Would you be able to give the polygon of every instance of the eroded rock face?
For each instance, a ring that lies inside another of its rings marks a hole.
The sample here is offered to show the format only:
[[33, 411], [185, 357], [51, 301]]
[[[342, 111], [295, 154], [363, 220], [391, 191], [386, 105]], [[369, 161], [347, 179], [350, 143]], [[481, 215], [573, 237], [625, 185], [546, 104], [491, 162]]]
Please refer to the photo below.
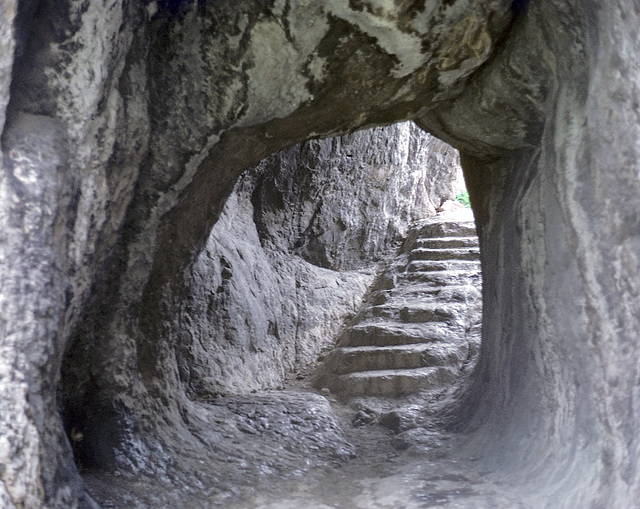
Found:
[[[639, 150], [637, 116], [629, 117], [637, 102], [637, 77], [624, 70], [637, 65], [637, 53], [628, 53], [639, 14], [629, 6], [603, 7], [595, 3], [549, 2], [530, 4], [528, 12], [496, 59], [478, 77], [477, 87], [467, 90], [462, 105], [490, 101], [489, 97], [518, 98], [518, 103], [533, 106], [526, 118], [518, 112], [507, 135], [513, 144], [518, 137], [525, 148], [492, 162], [465, 154], [462, 159], [479, 223], [483, 260], [485, 302], [480, 367], [469, 399], [474, 425], [482, 425], [470, 447], [494, 465], [517, 467], [532, 488], [532, 503], [548, 507], [632, 506], [640, 488], [636, 482], [638, 445], [631, 437], [640, 424], [633, 387], [637, 378], [636, 346], [637, 301], [637, 174]], [[509, 82], [527, 69], [538, 69], [536, 80], [512, 87]], [[462, 122], [455, 106], [443, 117], [450, 126]], [[510, 108], [477, 112], [500, 117]], [[496, 137], [486, 138], [486, 144], [494, 144]], [[504, 93], [506, 84], [516, 96]], [[478, 145], [468, 153], [480, 153]], [[510, 77], [505, 83], [498, 76]]]
[[186, 292], [174, 307], [172, 329], [178, 353], [178, 367], [191, 392], [203, 396], [243, 393], [268, 388], [280, 388], [286, 376], [315, 360], [320, 352], [331, 344], [346, 320], [353, 316], [376, 273], [376, 262], [391, 254], [413, 221], [431, 216], [444, 200], [451, 199], [462, 182], [456, 151], [408, 122], [385, 128], [378, 128], [330, 139], [309, 141], [272, 155], [242, 176], [185, 281]]
[[422, 126], [460, 148], [478, 224], [483, 255], [485, 326], [479, 369], [450, 415], [453, 423], [475, 429], [468, 452], [484, 459], [489, 467], [526, 480], [523, 496], [550, 507], [630, 507], [639, 499], [637, 382], [638, 252], [638, 187], [637, 28], [640, 24], [637, 4], [565, 0], [533, 1], [514, 19], [511, 1], [341, 2], [107, 2], [8, 0], [0, 8], [0, 110], [3, 168], [0, 184], [0, 310], [2, 398], [0, 402], [0, 500], [6, 507], [72, 507], [83, 501], [83, 491], [58, 414], [56, 393], [62, 358], [83, 357], [91, 366], [89, 377], [67, 364], [63, 386], [83, 395], [95, 423], [106, 425], [106, 445], [144, 459], [139, 468], [161, 464], [172, 454], [197, 443], [186, 422], [195, 411], [184, 398], [171, 337], [173, 304], [184, 295], [184, 276], [201, 252], [239, 173], [273, 151], [310, 137], [342, 133], [364, 126], [417, 118]]
[[257, 208], [255, 216], [263, 241], [285, 251], [294, 252], [312, 264], [335, 270], [346, 270], [364, 267], [390, 253], [391, 248], [407, 233], [408, 225], [417, 220], [432, 216], [445, 200], [452, 199], [463, 185], [456, 150], [418, 129], [412, 121], [389, 127], [363, 131], [334, 138], [329, 141], [313, 140], [263, 161], [260, 177], [253, 195], [253, 202]]

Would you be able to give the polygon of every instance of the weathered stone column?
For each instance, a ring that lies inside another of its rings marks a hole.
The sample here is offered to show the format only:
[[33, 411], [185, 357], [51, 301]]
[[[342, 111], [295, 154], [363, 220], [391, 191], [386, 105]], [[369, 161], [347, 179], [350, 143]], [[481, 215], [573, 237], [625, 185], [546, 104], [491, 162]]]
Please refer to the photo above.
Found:
[[[531, 2], [526, 19], [515, 29], [504, 50], [478, 78], [481, 84], [437, 120], [440, 128], [446, 125], [466, 153], [462, 158], [478, 219], [483, 251], [484, 309], [482, 356], [460, 417], [477, 430], [467, 450], [522, 485], [523, 498], [545, 507], [632, 507], [639, 497], [638, 468], [640, 414], [638, 407], [640, 287], [639, 268], [640, 246], [640, 137], [638, 31], [638, 5], [560, 2]], [[492, 104], [491, 112], [463, 106]], [[491, 133], [486, 115], [498, 117], [490, 123], [499, 128]], [[463, 126], [465, 117], [475, 118], [475, 127]], [[496, 146], [519, 149], [497, 154]]]
[[[121, 142], [136, 125], [135, 100], [126, 107], [117, 87], [124, 85], [125, 58], [131, 46], [134, 29], [145, 9], [125, 9], [116, 1], [80, 6], [80, 2], [3, 2], [0, 11], [0, 130], [2, 134], [2, 154], [0, 180], [0, 411], [0, 506], [5, 507], [61, 507], [92, 506], [92, 501], [86, 497], [60, 417], [58, 390], [61, 363], [68, 346], [70, 331], [78, 323], [97, 278], [101, 276], [105, 254], [112, 250], [130, 197], [121, 190], [133, 187], [145, 140], [143, 128], [137, 132], [137, 141], [127, 148]], [[128, 65], [139, 64], [133, 55]]]

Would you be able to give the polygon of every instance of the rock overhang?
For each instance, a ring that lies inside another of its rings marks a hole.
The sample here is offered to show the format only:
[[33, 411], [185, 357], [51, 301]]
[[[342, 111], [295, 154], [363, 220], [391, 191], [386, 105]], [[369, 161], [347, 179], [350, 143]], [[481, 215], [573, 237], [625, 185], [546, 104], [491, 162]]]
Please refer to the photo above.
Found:
[[[632, 472], [633, 443], [615, 434], [607, 447], [582, 442], [584, 436], [605, 436], [611, 419], [633, 430], [639, 420], [633, 412], [611, 402], [625, 400], [617, 387], [630, 387], [635, 367], [613, 347], [632, 335], [633, 309], [635, 252], [630, 236], [635, 209], [633, 199], [618, 205], [591, 190], [589, 183], [605, 181], [611, 190], [631, 181], [638, 150], [632, 140], [615, 152], [604, 147], [615, 145], [616, 120], [630, 128], [619, 139], [632, 135], [637, 123], [619, 111], [633, 111], [634, 77], [621, 74], [613, 91], [605, 75], [625, 62], [632, 68], [636, 57], [624, 48], [635, 46], [629, 27], [638, 15], [625, 6], [559, 1], [545, 2], [356, 2], [348, 8], [342, 3], [198, 3], [161, 2], [157, 5], [170, 11], [180, 4], [184, 16], [149, 18], [149, 9], [109, 4], [122, 19], [94, 3], [65, 21], [64, 7], [56, 11], [60, 26], [76, 31], [104, 15], [123, 28], [94, 33], [93, 46], [62, 45], [60, 54], [46, 54], [50, 33], [32, 33], [32, 50], [13, 71], [15, 84], [32, 83], [31, 94], [14, 93], [9, 112], [33, 111], [29, 99], [39, 94], [68, 137], [69, 170], [63, 174], [57, 242], [45, 247], [60, 260], [44, 284], [20, 295], [25, 303], [39, 301], [44, 287], [62, 303], [66, 293], [75, 296], [64, 312], [45, 304], [42, 315], [57, 317], [58, 327], [32, 332], [42, 360], [69, 347], [71, 336], [96, 337], [96, 330], [79, 322], [95, 323], [113, 358], [95, 358], [104, 396], [129, 388], [122, 400], [130, 405], [175, 383], [159, 377], [167, 346], [148, 339], [162, 336], [162, 296], [177, 291], [176, 280], [203, 242], [239, 171], [273, 150], [309, 136], [320, 136], [416, 116], [423, 126], [461, 149], [487, 262], [486, 290], [495, 304], [485, 315], [485, 345], [471, 402], [478, 422], [515, 445], [524, 436], [541, 437], [543, 453], [553, 443], [567, 443], [566, 457], [594, 481], [580, 500], [632, 500], [614, 463]], [[59, 492], [51, 472], [64, 463], [60, 450], [41, 438], [57, 428], [54, 412], [46, 412], [45, 425], [25, 421], [24, 433], [35, 432], [33, 455], [48, 465], [42, 481], [48, 494]], [[92, 90], [103, 90], [107, 101], [84, 101], [73, 74], [85, 65], [87, 47], [106, 72], [92, 76]], [[7, 315], [10, 358], [29, 358], [18, 342], [25, 318], [16, 313]], [[11, 275], [32, 270], [19, 248], [4, 260]], [[567, 401], [589, 399], [585, 386], [599, 390], [601, 409], [582, 402], [575, 414]], [[272, 36], [288, 59], [272, 67], [263, 60], [279, 56], [265, 51]], [[589, 470], [569, 447], [573, 443], [588, 448], [587, 456], [602, 459]], [[561, 278], [548, 278], [566, 257], [577, 260]], [[17, 468], [24, 487], [40, 485], [31, 470]], [[57, 374], [58, 357], [45, 361], [49, 387]], [[607, 259], [615, 272], [598, 277], [593, 269]], [[290, 78], [282, 92], [274, 83], [273, 69]], [[561, 281], [571, 281], [579, 298], [572, 302]], [[124, 344], [134, 347], [138, 360], [120, 356]], [[624, 366], [615, 376], [618, 384], [607, 384], [612, 365]], [[567, 476], [565, 485], [577, 493], [579, 482]], [[620, 167], [617, 176], [601, 173], [604, 167]], [[430, 44], [416, 42], [424, 34], [435, 37]], [[5, 136], [2, 149], [10, 153], [10, 136]], [[567, 355], [566, 343], [573, 345], [575, 360]], [[587, 337], [597, 355], [582, 346]], [[625, 44], [603, 44], [609, 36]], [[592, 366], [589, 376], [576, 363]], [[576, 442], [566, 438], [577, 428]], [[43, 397], [54, 402], [53, 389]], [[35, 488], [27, 496], [41, 497]]]

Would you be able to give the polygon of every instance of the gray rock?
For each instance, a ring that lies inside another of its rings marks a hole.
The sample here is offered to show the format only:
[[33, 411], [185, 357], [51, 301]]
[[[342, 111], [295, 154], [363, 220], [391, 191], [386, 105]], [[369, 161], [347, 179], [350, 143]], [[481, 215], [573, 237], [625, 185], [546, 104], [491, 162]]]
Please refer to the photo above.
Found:
[[[206, 480], [167, 476], [162, 465], [171, 464], [174, 472], [195, 471], [203, 448], [187, 425], [198, 412], [185, 395], [195, 383], [179, 368], [180, 349], [174, 329], [177, 310], [184, 310], [194, 268], [239, 174], [274, 151], [307, 139], [415, 118], [421, 126], [459, 149], [478, 225], [484, 270], [483, 344], [478, 366], [463, 391], [442, 400], [442, 419], [471, 435], [461, 449], [497, 475], [506, 472], [523, 504], [541, 507], [633, 507], [640, 498], [638, 471], [637, 318], [640, 314], [638, 162], [640, 155], [637, 110], [638, 69], [637, 34], [640, 18], [635, 2], [464, 0], [443, 2], [349, 2], [104, 2], [7, 0], [0, 7], [0, 128], [2, 132], [0, 191], [0, 380], [0, 502], [7, 507], [71, 507], [88, 504], [71, 453], [74, 408], [85, 409], [80, 421], [104, 425], [96, 435], [120, 443], [118, 458], [134, 472], [149, 472], [157, 485], [202, 490]], [[319, 265], [360, 263], [351, 249], [342, 254], [325, 249], [330, 239], [349, 239], [328, 227], [300, 252]], [[141, 490], [126, 505], [163, 505], [160, 495], [147, 504]], [[411, 272], [402, 277], [424, 283], [435, 280], [434, 273]], [[97, 454], [102, 444], [85, 439], [75, 441]], [[448, 271], [465, 283], [460, 267]], [[59, 411], [71, 428], [64, 433]]]
[[0, 137], [4, 128], [6, 117], [6, 110], [9, 100], [9, 88], [11, 83], [11, 79], [15, 50], [16, 41], [15, 32], [15, 17], [17, 13], [17, 0], [6, 0], [0, 8], [0, 112]]
[[350, 270], [366, 266], [385, 257], [406, 234], [412, 222], [434, 215], [438, 207], [448, 199], [452, 199], [462, 184], [456, 152], [435, 138], [420, 132], [411, 121], [389, 127], [362, 131], [328, 140], [313, 140], [264, 160], [259, 167], [261, 173], [253, 198], [258, 229], [263, 243], [268, 242], [284, 250], [295, 253], [315, 265], [336, 270]]
[[[0, 416], [13, 415], [14, 405], [33, 417], [12, 425], [4, 416], [1, 425], [30, 440], [3, 455], [5, 486], [21, 486], [11, 503], [16, 505], [29, 496], [29, 505], [72, 506], [79, 495], [73, 484], [78, 481], [54, 401], [59, 400], [66, 415], [90, 400], [97, 413], [152, 415], [160, 422], [153, 399], [164, 400], [172, 413], [181, 397], [180, 378], [167, 332], [184, 290], [183, 275], [200, 254], [238, 174], [271, 152], [300, 140], [408, 118], [416, 108], [408, 105], [424, 95], [425, 64], [444, 80], [433, 94], [443, 97], [460, 92], [454, 89], [487, 59], [511, 16], [500, 12], [504, 1], [452, 11], [442, 16], [427, 11], [416, 18], [414, 27], [397, 43], [383, 24], [400, 34], [406, 8], [391, 12], [395, 21], [382, 23], [386, 15], [371, 15], [336, 3], [314, 2], [289, 9], [252, 2], [185, 4], [175, 11], [170, 3], [79, 2], [75, 0], [42, 4], [23, 0], [2, 5], [1, 116], [4, 131], [2, 150], [5, 158], [16, 154], [13, 138], [25, 114], [48, 118], [56, 127], [55, 158], [32, 156], [34, 175], [46, 177], [29, 191], [37, 198], [28, 214], [11, 215], [7, 209], [20, 197], [22, 183], [3, 177], [1, 192], [3, 233], [2, 252], [3, 301], [2, 316], [7, 353], [2, 370], [31, 396], [22, 398], [8, 385]], [[475, 52], [445, 43], [450, 28], [463, 32], [471, 19], [492, 21], [474, 25], [482, 43]], [[422, 37], [428, 33], [435, 44], [423, 55]], [[10, 23], [17, 11], [19, 19], [13, 31]], [[363, 89], [373, 92], [355, 102]], [[32, 345], [27, 355], [17, 345]], [[388, 109], [392, 102], [400, 107], [395, 113]], [[19, 57], [12, 65], [12, 48]]]
[[409, 122], [388, 128], [379, 128], [333, 139], [311, 141], [276, 153], [245, 174], [235, 188], [184, 284], [187, 290], [173, 319], [171, 334], [177, 345], [177, 368], [191, 391], [198, 394], [237, 394], [259, 389], [280, 387], [287, 376], [316, 360], [319, 353], [333, 344], [345, 321], [354, 316], [374, 276], [376, 262], [392, 253], [412, 222], [435, 214], [435, 206], [455, 195], [459, 168], [453, 152], [428, 135], [421, 133]]

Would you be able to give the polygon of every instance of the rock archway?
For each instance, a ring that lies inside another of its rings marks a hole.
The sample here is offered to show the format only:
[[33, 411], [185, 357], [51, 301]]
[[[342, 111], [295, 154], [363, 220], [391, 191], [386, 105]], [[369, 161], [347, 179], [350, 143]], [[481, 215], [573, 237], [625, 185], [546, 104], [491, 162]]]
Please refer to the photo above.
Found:
[[67, 371], [92, 409], [106, 461], [117, 460], [169, 476], [155, 461], [171, 464], [175, 483], [191, 464], [177, 450], [206, 462], [193, 431], [202, 417], [184, 395], [170, 338], [166, 334], [172, 304], [183, 295], [184, 274], [202, 248], [238, 173], [271, 152], [300, 140], [413, 118], [425, 129], [459, 148], [479, 228], [483, 258], [485, 315], [480, 365], [467, 388], [450, 407], [450, 424], [470, 434], [465, 448], [495, 471], [506, 473], [536, 505], [554, 507], [628, 507], [640, 498], [637, 470], [639, 414], [637, 410], [638, 214], [638, 5], [565, 0], [512, 2], [506, 0], [318, 2], [314, 1], [224, 2], [106, 2], [7, 0], [0, 9], [0, 83], [3, 166], [1, 185], [0, 358], [0, 500], [6, 507], [69, 507], [88, 504], [59, 415], [57, 390], [62, 359], [71, 349], [91, 360], [89, 373]]

